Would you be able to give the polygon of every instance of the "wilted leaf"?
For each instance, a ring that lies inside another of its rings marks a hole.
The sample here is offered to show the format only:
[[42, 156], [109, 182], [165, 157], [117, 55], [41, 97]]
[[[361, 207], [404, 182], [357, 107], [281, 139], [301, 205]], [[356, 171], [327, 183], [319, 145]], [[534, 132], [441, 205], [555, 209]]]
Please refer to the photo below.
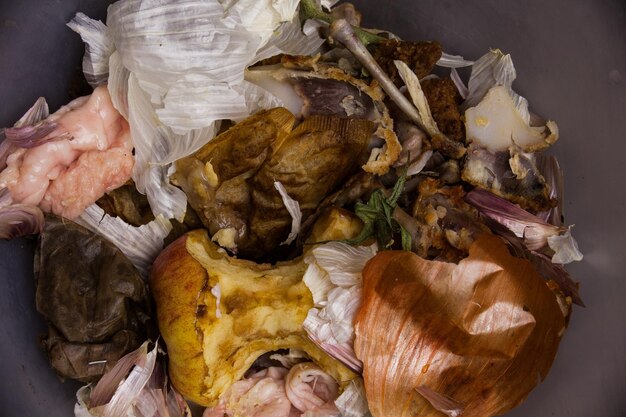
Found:
[[50, 326], [49, 333], [42, 341], [52, 365], [61, 376], [88, 382], [95, 380], [112, 367], [120, 357], [139, 346], [146, 336], [149, 310], [149, 304], [146, 286], [134, 265], [112, 244], [103, 238], [72, 222], [49, 214], [46, 219], [46, 223], [35, 258], [35, 274], [37, 278], [36, 302], [38, 311], [44, 315]]

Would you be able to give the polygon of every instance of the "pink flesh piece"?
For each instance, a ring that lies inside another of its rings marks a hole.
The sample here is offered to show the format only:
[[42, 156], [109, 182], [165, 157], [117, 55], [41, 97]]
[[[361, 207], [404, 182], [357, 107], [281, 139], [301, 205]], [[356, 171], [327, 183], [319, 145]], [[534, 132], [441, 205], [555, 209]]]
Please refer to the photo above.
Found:
[[18, 149], [8, 156], [6, 169], [0, 173], [0, 187], [8, 187], [14, 202], [32, 205], [40, 205], [43, 210], [72, 219], [78, 216], [106, 192], [110, 191], [122, 185], [130, 179], [134, 161], [128, 123], [114, 108], [106, 86], [96, 88], [91, 96], [79, 98], [65, 106], [46, 120], [56, 122], [59, 126], [48, 136], [59, 140], [50, 140], [39, 146], [27, 150]]

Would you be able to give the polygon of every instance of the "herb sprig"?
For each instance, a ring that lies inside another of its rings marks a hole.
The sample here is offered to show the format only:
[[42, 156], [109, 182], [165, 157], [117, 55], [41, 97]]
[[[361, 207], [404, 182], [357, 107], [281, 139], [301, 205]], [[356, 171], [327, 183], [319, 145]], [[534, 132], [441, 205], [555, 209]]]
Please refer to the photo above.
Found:
[[398, 200], [404, 188], [406, 180], [406, 172], [397, 181], [389, 196], [387, 196], [384, 189], [377, 189], [371, 195], [367, 203], [358, 202], [355, 206], [355, 214], [363, 221], [364, 226], [359, 235], [352, 239], [343, 241], [352, 245], [357, 245], [372, 237], [375, 237], [381, 249], [390, 249], [395, 242], [393, 237], [400, 234], [402, 249], [410, 251], [412, 247], [412, 240], [410, 234], [393, 217], [394, 210], [396, 209]]

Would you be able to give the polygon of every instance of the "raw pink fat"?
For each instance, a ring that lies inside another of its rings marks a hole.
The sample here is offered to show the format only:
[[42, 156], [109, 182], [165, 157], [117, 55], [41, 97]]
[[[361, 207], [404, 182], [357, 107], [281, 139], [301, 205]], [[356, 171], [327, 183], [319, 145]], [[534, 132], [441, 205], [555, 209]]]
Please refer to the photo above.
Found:
[[[11, 193], [13, 202], [40, 206], [43, 210], [72, 219], [80, 215], [84, 210], [107, 192], [119, 187], [130, 179], [134, 161], [128, 123], [113, 106], [106, 85], [95, 89], [91, 96], [80, 98], [63, 107], [48, 119], [58, 122], [59, 127], [49, 135], [50, 140], [36, 148], [28, 149], [19, 149], [7, 158], [7, 167], [0, 175], [0, 187], [7, 187]], [[69, 138], [54, 140], [68, 134]]]

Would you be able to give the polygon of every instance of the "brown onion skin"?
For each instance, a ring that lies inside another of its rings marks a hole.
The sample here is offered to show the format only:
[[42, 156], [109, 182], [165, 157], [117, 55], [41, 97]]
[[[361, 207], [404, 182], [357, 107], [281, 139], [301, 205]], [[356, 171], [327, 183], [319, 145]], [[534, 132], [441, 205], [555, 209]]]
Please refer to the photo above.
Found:
[[471, 248], [469, 257], [457, 264], [425, 260], [410, 252], [382, 251], [365, 266], [363, 273], [363, 301], [355, 320], [355, 352], [364, 364], [364, 384], [373, 417], [392, 416], [442, 417], [451, 410], [439, 410], [415, 390], [426, 387], [433, 398], [436, 394], [457, 406], [463, 417], [482, 417], [502, 414], [520, 404], [541, 379], [545, 378], [554, 359], [566, 322], [555, 295], [529, 262], [512, 256], [500, 238], [490, 235], [481, 235]]

